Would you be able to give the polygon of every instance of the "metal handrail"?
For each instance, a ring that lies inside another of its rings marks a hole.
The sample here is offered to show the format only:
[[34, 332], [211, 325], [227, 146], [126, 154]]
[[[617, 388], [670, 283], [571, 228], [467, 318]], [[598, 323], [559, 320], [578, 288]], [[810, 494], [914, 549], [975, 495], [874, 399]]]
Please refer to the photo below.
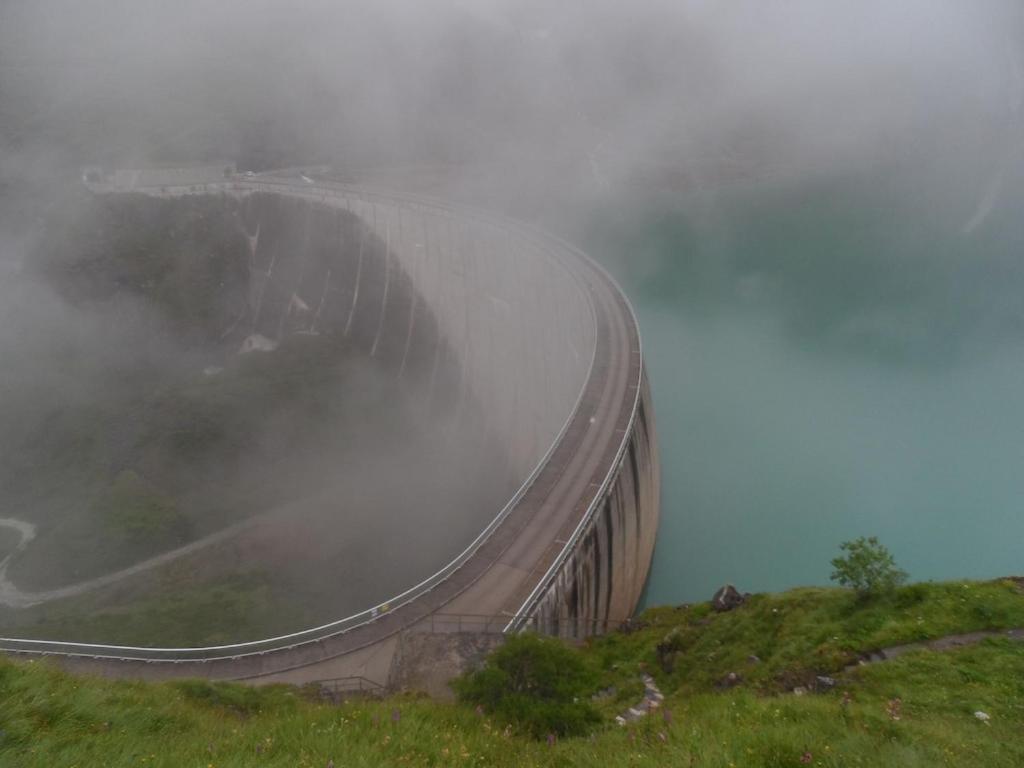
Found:
[[386, 690], [386, 686], [378, 682], [362, 676], [349, 676], [345, 677], [331, 678], [313, 681], [308, 685], [314, 685], [332, 694], [352, 692], [366, 692], [376, 694], [381, 694]]
[[[597, 337], [584, 384], [569, 414], [551, 445], [518, 490], [473, 542], [443, 568], [402, 593], [369, 609], [326, 624], [292, 633], [254, 641], [214, 646], [174, 648], [146, 647], [16, 638], [0, 638], [0, 650], [39, 654], [53, 654], [115, 659], [129, 661], [212, 661], [258, 655], [325, 640], [372, 622], [413, 601], [444, 581], [470, 558], [501, 524], [530, 488], [560, 443], [578, 411], [588, 382], [592, 376]], [[600, 273], [613, 286], [629, 311], [636, 328], [636, 317], [632, 307], [612, 277], [598, 264], [577, 249], [560, 239], [526, 224], [468, 206], [452, 206], [432, 198], [367, 189], [343, 184], [319, 182], [312, 184], [291, 180], [261, 176], [238, 178], [222, 182], [191, 185], [156, 185], [153, 189], [163, 193], [193, 194], [218, 192], [278, 190], [282, 188], [298, 191], [300, 197], [339, 197], [376, 198], [386, 202], [413, 203], [464, 216], [468, 214], [506, 229], [530, 233], [542, 243], [555, 245], [574, 254]], [[627, 430], [625, 440], [601, 487], [602, 493], [617, 473], [629, 434]], [[634, 422], [639, 394], [639, 388], [630, 417], [630, 428]], [[564, 269], [555, 252], [544, 250]], [[128, 191], [102, 185], [93, 185], [111, 191]], [[592, 301], [588, 301], [593, 316], [595, 312]], [[579, 526], [572, 541], [578, 540]], [[542, 582], [553, 572], [549, 569]], [[563, 562], [566, 550], [558, 558]], [[504, 631], [511, 631], [511, 621]]]

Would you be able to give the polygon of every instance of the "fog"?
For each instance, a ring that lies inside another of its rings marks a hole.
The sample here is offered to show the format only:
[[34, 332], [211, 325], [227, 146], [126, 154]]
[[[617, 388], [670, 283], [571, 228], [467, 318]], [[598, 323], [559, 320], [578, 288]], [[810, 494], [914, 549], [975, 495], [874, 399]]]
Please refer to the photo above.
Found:
[[[1024, 10], [1019, 2], [755, 2], [448, 0], [151, 2], [21, 0], [0, 6], [0, 344], [6, 403], [81, 397], [81, 371], [65, 365], [53, 332], [70, 327], [82, 338], [105, 332], [102, 318], [84, 317], [25, 273], [43, 212], [59, 207], [82, 168], [235, 161], [243, 171], [328, 163], [354, 181], [387, 182], [495, 207], [582, 242], [619, 276], [639, 311], [663, 449], [663, 522], [649, 599], [659, 602], [695, 599], [727, 579], [753, 590], [824, 581], [835, 544], [849, 536], [879, 534], [915, 578], [990, 576], [1021, 568], [1012, 547], [1024, 534], [1019, 512], [1020, 355], [1024, 334], [1021, 204], [1024, 199]], [[142, 326], [113, 348], [145, 346]]]
[[904, 2], [896, 10], [886, 3], [685, 3], [651, 0], [625, 5], [605, 2], [544, 3], [503, 0], [477, 2], [390, 0], [368, 4], [264, 0], [216, 3], [49, 2], [4, 4], [1, 33], [5, 167], [14, 169], [36, 147], [49, 163], [169, 161], [226, 156], [257, 167], [331, 161], [344, 169], [403, 164], [490, 164], [528, 176], [558, 165], [573, 167], [600, 187], [642, 173], [670, 175], [688, 171], [707, 181], [724, 171], [805, 175], [880, 163], [925, 161], [944, 170], [990, 167], [1019, 133], [1008, 116], [1019, 112], [1023, 89], [1020, 59], [1021, 10], [1013, 2]]

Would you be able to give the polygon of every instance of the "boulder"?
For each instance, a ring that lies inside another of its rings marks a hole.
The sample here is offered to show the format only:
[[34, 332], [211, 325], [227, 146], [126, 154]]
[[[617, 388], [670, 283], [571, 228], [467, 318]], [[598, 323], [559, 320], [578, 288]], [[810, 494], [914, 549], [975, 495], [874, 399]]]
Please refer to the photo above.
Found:
[[830, 690], [836, 686], [836, 680], [829, 676], [816, 676], [815, 689], [819, 691], [823, 691]]
[[731, 584], [726, 584], [715, 592], [711, 600], [712, 608], [718, 612], [725, 612], [730, 611], [740, 606], [746, 601], [746, 597], [742, 594]]

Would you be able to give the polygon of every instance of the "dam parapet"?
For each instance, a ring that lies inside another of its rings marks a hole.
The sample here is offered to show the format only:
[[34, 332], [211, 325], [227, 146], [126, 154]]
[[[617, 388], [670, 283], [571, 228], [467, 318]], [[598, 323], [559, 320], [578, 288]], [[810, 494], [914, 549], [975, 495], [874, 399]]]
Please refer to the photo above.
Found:
[[318, 679], [412, 627], [436, 613], [508, 616], [505, 632], [529, 628], [560, 634], [579, 634], [581, 627], [606, 627], [633, 614], [646, 581], [659, 516], [659, 470], [653, 415], [636, 320], [624, 296], [607, 273], [574, 248], [528, 226], [488, 213], [427, 198], [355, 187], [309, 176], [243, 175], [222, 173], [223, 179], [179, 174], [148, 185], [145, 174], [96, 175], [87, 183], [95, 192], [157, 196], [217, 195], [237, 201], [240, 225], [249, 241], [252, 281], [246, 332], [277, 343], [284, 334], [332, 332], [343, 335], [397, 379], [409, 382], [424, 410], [446, 413], [454, 431], [499, 447], [510, 489], [508, 500], [464, 551], [428, 578], [384, 602], [332, 623], [282, 636], [208, 648], [136, 648], [14, 639], [0, 640], [0, 648], [13, 652], [61, 654], [92, 670], [112, 674], [156, 676], [198, 675], [246, 679]]

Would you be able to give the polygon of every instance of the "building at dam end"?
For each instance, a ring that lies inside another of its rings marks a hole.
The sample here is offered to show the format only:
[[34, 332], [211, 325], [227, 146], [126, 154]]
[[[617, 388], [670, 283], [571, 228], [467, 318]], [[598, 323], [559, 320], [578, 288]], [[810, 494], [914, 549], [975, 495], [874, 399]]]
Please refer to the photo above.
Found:
[[[437, 563], [431, 574], [347, 615], [327, 617], [318, 627], [299, 626], [276, 637], [246, 637], [216, 647], [166, 648], [8, 637], [0, 639], [0, 649], [11, 653], [60, 655], [69, 666], [103, 674], [157, 678], [189, 676], [260, 681], [301, 682], [358, 675], [380, 680], [390, 667], [401, 634], [413, 631], [537, 631], [571, 637], [600, 633], [630, 617], [638, 605], [651, 562], [659, 520], [660, 474], [654, 417], [637, 321], [623, 292], [600, 266], [564, 241], [500, 216], [434, 199], [337, 183], [328, 174], [309, 171], [238, 174], [228, 164], [202, 169], [121, 170], [110, 174], [94, 168], [82, 174], [87, 186], [97, 195], [140, 195], [169, 202], [183, 198], [208, 198], [228, 206], [248, 244], [248, 286], [242, 300], [239, 347], [270, 348], [295, 335], [333, 335], [352, 345], [404, 388], [415, 410], [441, 416], [449, 433], [492, 454], [504, 493], [473, 540], [453, 558]], [[80, 590], [105, 589], [138, 577], [138, 567], [103, 575]], [[154, 568], [170, 567], [177, 555], [170, 550]], [[443, 529], [443, 519], [422, 522]]]

